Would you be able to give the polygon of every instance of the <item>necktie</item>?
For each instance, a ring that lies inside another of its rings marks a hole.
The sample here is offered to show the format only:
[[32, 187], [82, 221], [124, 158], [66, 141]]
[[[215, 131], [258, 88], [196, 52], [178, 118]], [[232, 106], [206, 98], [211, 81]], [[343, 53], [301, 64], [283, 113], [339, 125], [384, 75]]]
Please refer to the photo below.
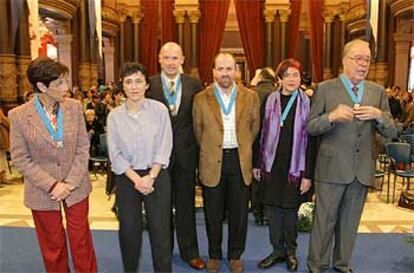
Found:
[[353, 86], [352, 89], [353, 93], [354, 91], [355, 96], [358, 96], [358, 87], [357, 86]]
[[169, 86], [169, 91], [171, 96], [174, 96], [175, 91], [174, 88], [175, 82], [174, 81], [170, 81]]
[[53, 106], [51, 116], [51, 124], [55, 131], [56, 129], [57, 131], [57, 114], [59, 110], [59, 104], [57, 101]]

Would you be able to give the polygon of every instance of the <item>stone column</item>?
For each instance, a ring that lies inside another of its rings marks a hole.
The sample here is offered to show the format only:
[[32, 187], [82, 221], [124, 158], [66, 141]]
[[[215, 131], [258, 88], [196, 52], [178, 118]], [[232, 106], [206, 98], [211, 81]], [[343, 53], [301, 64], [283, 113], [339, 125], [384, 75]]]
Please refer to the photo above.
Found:
[[330, 12], [326, 12], [324, 16], [325, 28], [325, 41], [324, 50], [325, 54], [324, 58], [323, 77], [324, 80], [332, 78], [333, 76], [331, 57], [332, 55], [332, 47], [331, 43], [332, 37], [332, 28], [333, 16]]
[[388, 38], [387, 40], [388, 34], [388, 27], [389, 25], [387, 21], [387, 5], [386, 0], [380, 0], [379, 7], [379, 24], [378, 33], [377, 50], [377, 54], [375, 80], [378, 84], [385, 85], [388, 81], [388, 65], [387, 58]]
[[408, 80], [408, 76], [410, 47], [410, 43], [413, 39], [413, 35], [409, 33], [393, 33], [393, 37], [395, 45], [395, 66], [394, 86], [400, 86], [402, 90], [407, 90]]
[[124, 27], [127, 17], [125, 13], [121, 11], [120, 20], [120, 26], [119, 47], [120, 57], [119, 55], [120, 61], [120, 65], [122, 65], [124, 63], [125, 59], [125, 31]]
[[188, 11], [188, 14], [191, 26], [191, 63], [190, 74], [195, 77], [199, 77], [198, 62], [198, 24], [200, 17], [201, 14], [199, 10], [191, 10], [193, 11]]
[[17, 92], [17, 87], [16, 82], [17, 78], [16, 59], [15, 54], [0, 54], [0, 99], [7, 103], [11, 103], [16, 102]]
[[266, 25], [265, 44], [265, 65], [271, 67], [273, 64], [273, 58], [272, 54], [273, 44], [273, 35], [272, 37], [273, 31], [273, 23], [275, 19], [276, 10], [272, 10], [265, 8], [263, 12], [265, 20]]
[[183, 27], [185, 20], [185, 14], [186, 14], [185, 10], [179, 10], [175, 9], [173, 12], [174, 15], [176, 20], [177, 26], [178, 43], [183, 49], [184, 47], [184, 40], [183, 31], [184, 33]]
[[103, 47], [103, 51], [105, 68], [105, 82], [111, 81], [116, 82], [115, 79], [115, 75], [114, 71], [115, 63], [114, 64], [115, 58], [115, 47]]
[[134, 45], [133, 54], [133, 58], [135, 62], [139, 62], [139, 47], [140, 23], [142, 18], [142, 14], [140, 9], [138, 7], [128, 14], [131, 16], [131, 17], [133, 25], [133, 37]]
[[339, 74], [343, 73], [342, 56], [342, 52], [345, 44], [346, 38], [346, 25], [345, 21], [346, 17], [344, 13], [341, 13], [339, 16], [341, 29], [340, 38], [340, 47], [339, 52], [341, 53], [338, 57], [340, 61], [339, 63], [338, 74]]
[[55, 38], [58, 44], [58, 58], [60, 62], [66, 65], [69, 69], [68, 82], [69, 80], [69, 86], [72, 87], [72, 45], [73, 35], [69, 34], [63, 34], [61, 35], [56, 35]]
[[20, 15], [18, 28], [16, 36], [15, 52], [16, 54], [17, 88], [16, 96], [22, 100], [25, 93], [33, 89], [27, 78], [27, 69], [31, 61], [31, 53], [29, 31], [29, 10], [27, 4], [28, 3], [24, 3], [23, 8]]
[[288, 10], [279, 10], [280, 19], [281, 25], [281, 35], [280, 39], [281, 49], [281, 60], [283, 60], [287, 58], [287, 41], [286, 37], [287, 23], [290, 13], [291, 12], [289, 8]]

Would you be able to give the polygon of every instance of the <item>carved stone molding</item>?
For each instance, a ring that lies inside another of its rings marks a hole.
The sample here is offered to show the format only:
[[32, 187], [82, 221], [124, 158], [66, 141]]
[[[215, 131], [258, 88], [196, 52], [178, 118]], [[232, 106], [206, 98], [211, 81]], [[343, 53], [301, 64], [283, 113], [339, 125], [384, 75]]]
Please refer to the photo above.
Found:
[[63, 0], [39, 0], [39, 8], [47, 10], [53, 13], [59, 14], [63, 17], [70, 19], [72, 19], [75, 15], [77, 11], [78, 3], [78, 1], [70, 0], [71, 1]]
[[90, 87], [91, 86], [90, 81], [90, 63], [80, 63], [79, 66], [79, 72], [78, 70], [79, 78], [79, 85], [82, 90], [88, 90]]
[[179, 24], [183, 24], [185, 21], [185, 17], [186, 11], [184, 10], [179, 10], [175, 9], [173, 12], [174, 17], [175, 15], [176, 23]]
[[190, 10], [192, 11], [187, 11], [187, 13], [189, 17], [190, 23], [195, 24], [197, 24], [198, 23], [201, 16], [201, 12], [198, 10]]
[[16, 59], [14, 54], [0, 54], [0, 97], [3, 101], [8, 102], [16, 102], [18, 97], [17, 92], [17, 86], [16, 82], [17, 78]]
[[139, 7], [132, 7], [128, 8], [128, 13], [127, 13], [129, 17], [131, 17], [133, 23], [138, 25], [143, 17], [143, 13], [141, 7], [137, 6]]
[[23, 97], [25, 93], [31, 90], [33, 88], [28, 80], [26, 72], [31, 61], [31, 57], [29, 56], [17, 56], [16, 58], [17, 84], [17, 93], [18, 97]]
[[289, 17], [291, 13], [291, 10], [289, 9], [285, 9], [283, 10], [279, 10], [280, 21], [283, 23], [286, 23], [287, 22]]
[[414, 6], [412, 0], [391, 0], [390, 6], [391, 11], [394, 16], [399, 17], [399, 16], [408, 12], [414, 12]]
[[108, 22], [112, 23], [116, 25], [119, 25], [120, 21], [120, 17], [116, 11], [116, 10], [113, 9], [105, 6], [102, 9], [102, 21], [105, 22], [105, 21]]
[[263, 11], [263, 15], [265, 19], [265, 20], [266, 23], [270, 23], [274, 22], [274, 19], [277, 11], [272, 9], [266, 8]]
[[322, 15], [324, 19], [324, 22], [327, 23], [332, 23], [333, 21], [335, 16], [335, 12], [334, 12], [331, 10], [325, 10]]
[[346, 15], [346, 21], [349, 23], [363, 19], [367, 18], [366, 17], [366, 9], [365, 5], [356, 5], [358, 6], [351, 7], [348, 11]]

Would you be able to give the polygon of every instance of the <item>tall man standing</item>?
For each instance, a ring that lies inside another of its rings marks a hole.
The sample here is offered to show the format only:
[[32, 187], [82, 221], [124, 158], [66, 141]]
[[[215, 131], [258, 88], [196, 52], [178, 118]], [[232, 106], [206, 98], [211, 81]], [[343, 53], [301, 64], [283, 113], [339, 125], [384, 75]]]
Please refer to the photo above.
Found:
[[386, 137], [392, 137], [395, 133], [395, 128], [389, 108], [387, 97], [382, 87], [365, 79], [368, 73], [371, 57], [369, 44], [361, 40], [353, 40], [345, 45], [343, 53], [343, 61], [344, 73], [338, 78], [329, 80], [320, 84], [314, 96], [309, 118], [308, 128], [309, 134], [320, 137], [320, 146], [316, 164], [315, 176], [316, 194], [316, 207], [309, 248], [308, 267], [310, 272], [324, 272], [329, 266], [332, 246], [334, 242], [333, 255], [333, 266], [336, 271], [343, 272], [352, 272], [350, 261], [364, 204], [366, 198], [368, 187], [372, 185], [375, 160], [373, 156], [374, 138], [375, 131]]
[[216, 56], [213, 72], [215, 81], [213, 85], [209, 86], [195, 97], [193, 110], [194, 128], [196, 138], [200, 146], [200, 158], [199, 169], [200, 177], [203, 188], [204, 208], [209, 249], [209, 259], [207, 265], [208, 272], [218, 272], [221, 266], [222, 252], [221, 246], [222, 240], [222, 226], [223, 216], [227, 207], [228, 211], [228, 223], [229, 227], [228, 248], [228, 258], [230, 262], [230, 268], [233, 273], [243, 271], [243, 264], [240, 258], [245, 248], [247, 224], [249, 188], [252, 178], [252, 145], [260, 126], [260, 104], [258, 94], [235, 84], [235, 78], [236, 67], [234, 56], [222, 53]]
[[175, 218], [176, 234], [181, 257], [184, 260], [188, 262], [190, 266], [198, 270], [205, 268], [206, 264], [200, 257], [197, 239], [195, 216], [195, 171], [198, 160], [198, 147], [194, 137], [192, 116], [193, 98], [197, 92], [202, 89], [202, 85], [199, 80], [180, 73], [180, 69], [184, 61], [184, 56], [181, 48], [177, 43], [169, 42], [162, 46], [159, 55], [159, 61], [162, 72], [150, 78], [150, 87], [148, 96], [165, 104], [170, 109], [170, 116], [173, 128], [173, 149], [169, 168], [171, 176], [173, 204], [175, 208]]

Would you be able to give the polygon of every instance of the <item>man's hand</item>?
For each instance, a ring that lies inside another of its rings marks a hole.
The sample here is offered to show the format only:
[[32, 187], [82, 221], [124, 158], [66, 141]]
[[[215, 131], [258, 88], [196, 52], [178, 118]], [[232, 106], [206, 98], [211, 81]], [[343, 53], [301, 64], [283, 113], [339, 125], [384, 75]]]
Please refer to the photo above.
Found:
[[374, 119], [378, 121], [378, 122], [382, 122], [382, 114], [381, 110], [372, 106], [360, 106], [354, 110], [356, 118], [362, 121], [374, 120]]
[[334, 110], [329, 113], [328, 118], [330, 123], [341, 122], [349, 122], [353, 121], [354, 117], [354, 110], [350, 107], [346, 105], [342, 104], [339, 104]]
[[300, 194], [302, 195], [309, 191], [309, 190], [311, 187], [311, 180], [306, 178], [302, 178], [301, 181], [300, 190]]
[[50, 194], [51, 195], [51, 199], [56, 201], [60, 201], [64, 200], [69, 196], [71, 191], [71, 187], [66, 183], [62, 182], [58, 182]]

